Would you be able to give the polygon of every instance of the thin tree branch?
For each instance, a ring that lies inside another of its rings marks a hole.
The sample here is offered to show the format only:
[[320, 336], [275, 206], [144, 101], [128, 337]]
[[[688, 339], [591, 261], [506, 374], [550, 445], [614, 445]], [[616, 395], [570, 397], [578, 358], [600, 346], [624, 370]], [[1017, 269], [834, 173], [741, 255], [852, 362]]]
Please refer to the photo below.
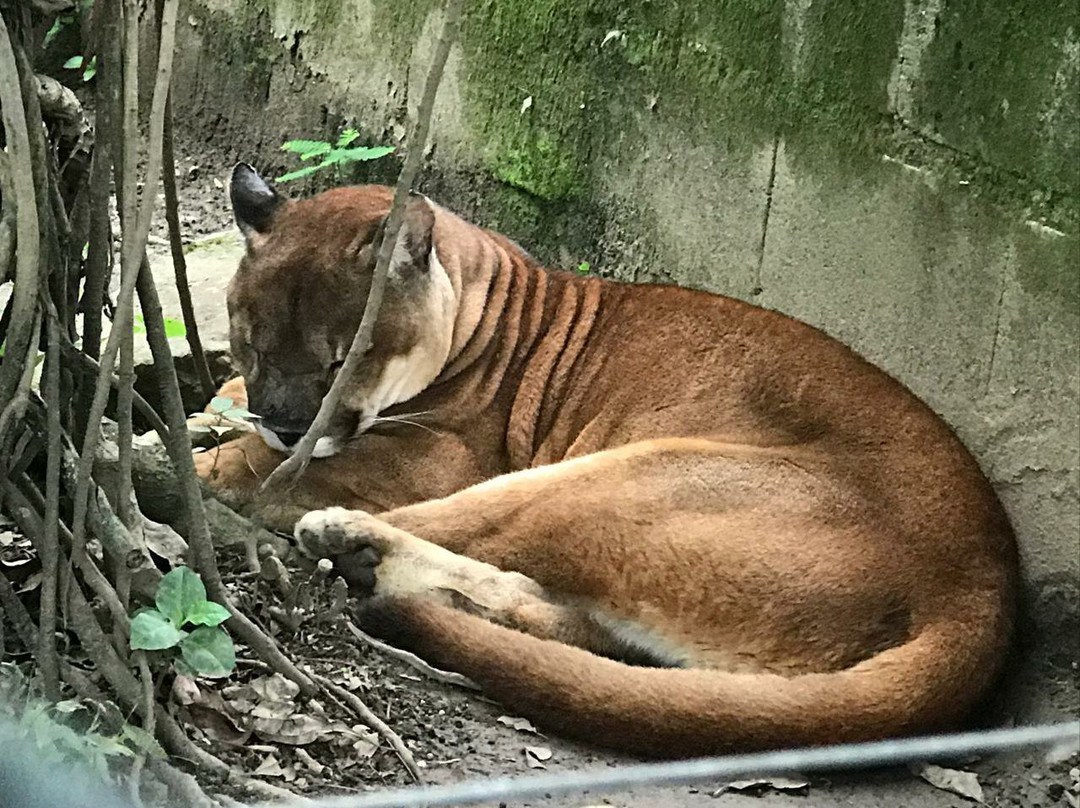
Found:
[[60, 358], [60, 326], [55, 309], [49, 300], [46, 313], [47, 329], [47, 347], [44, 396], [47, 420], [47, 450], [46, 483], [43, 544], [38, 553], [42, 568], [39, 614], [39, 632], [36, 656], [46, 697], [54, 701], [59, 699], [59, 668], [55, 640], [57, 596], [59, 573], [59, 513], [61, 448]]
[[[165, 103], [171, 76], [178, 0], [167, 0], [161, 22], [160, 49], [150, 116], [150, 131], [145, 184], [134, 231], [126, 235], [122, 249], [122, 264], [134, 266], [144, 253], [156, 198], [155, 187], [160, 174], [162, 154], [161, 146]], [[87, 499], [95, 447], [100, 436], [101, 419], [106, 406], [111, 380], [111, 369], [115, 361], [122, 333], [131, 329], [132, 302], [135, 284], [141, 272], [133, 271], [121, 283], [117, 311], [101, 362], [101, 371], [96, 382], [81, 453], [77, 484], [74, 499], [73, 535], [74, 539], [73, 556], [85, 552]]]
[[407, 664], [433, 680], [446, 684], [452, 685], [475, 691], [481, 690], [479, 686], [467, 677], [458, 673], [439, 669], [434, 667], [415, 654], [395, 647], [365, 633], [352, 622], [347, 620], [345, 624], [348, 630], [354, 637], [380, 652]]
[[420, 167], [428, 136], [434, 102], [451, 46], [458, 33], [463, 0], [446, 0], [444, 24], [427, 77], [417, 115], [416, 125], [408, 140], [408, 152], [397, 182], [362, 319], [342, 367], [322, 403], [314, 421], [291, 455], [272, 472], [262, 485], [260, 491], [266, 496], [278, 486], [289, 484], [306, 469], [318, 440], [325, 432], [337, 410], [347, 385], [372, 343], [372, 335], [384, 294], [390, 262], [404, 216], [406, 202]]
[[[17, 208], [16, 231], [16, 263], [15, 284], [12, 296], [12, 314], [7, 335], [6, 352], [8, 356], [20, 357], [26, 354], [27, 347], [34, 337], [39, 281], [39, 229], [37, 203], [33, 177], [32, 156], [22, 95], [22, 88], [12, 39], [2, 14], [0, 14], [0, 100], [8, 154], [13, 198]], [[9, 401], [19, 384], [21, 367], [15, 362], [5, 362], [0, 367], [0, 403]]]
[[381, 736], [391, 747], [399, 758], [414, 782], [421, 782], [421, 772], [411, 752], [398, 735], [353, 693], [318, 674], [312, 673], [312, 677], [327, 693], [332, 698], [356, 714], [362, 722]]
[[215, 387], [199, 334], [198, 325], [192, 301], [180, 226], [175, 171], [176, 171], [171, 100], [171, 93], [166, 105], [163, 135], [163, 170], [162, 177], [165, 199], [165, 210], [177, 290], [190, 351], [204, 397], [208, 402], [215, 393]]
[[[99, 45], [98, 57], [101, 62], [95, 86], [95, 144], [89, 180], [89, 232], [83, 301], [81, 306], [83, 314], [83, 352], [95, 359], [100, 355], [102, 328], [102, 309], [111, 265], [112, 237], [109, 216], [110, 180], [112, 169], [112, 150], [115, 139], [115, 110], [118, 102], [116, 77], [120, 68], [119, 35], [115, 10], [119, 5], [111, 1], [98, 4], [94, 11], [94, 36]], [[89, 411], [93, 397], [85, 394], [84, 410]]]
[[[7, 443], [7, 433], [11, 424], [21, 422], [28, 402], [35, 366], [35, 360], [38, 346], [36, 340], [31, 340], [26, 346], [22, 364], [10, 361], [13, 367], [21, 369], [21, 374], [17, 379], [17, 387], [0, 414], [0, 468], [4, 467], [9, 459], [5, 450]], [[36, 336], [40, 327], [40, 311], [35, 310], [32, 314], [32, 333]], [[8, 362], [0, 363], [0, 369], [6, 367]], [[11, 356], [17, 357], [18, 353]]]
[[[15, 254], [16, 238], [16, 225], [17, 207], [14, 191], [11, 186], [10, 156], [4, 152], [0, 152], [0, 197], [5, 201], [0, 210], [0, 284], [8, 280]], [[3, 340], [6, 324], [0, 332], [0, 340]]]
[[[145, 651], [137, 651], [135, 656], [143, 691], [143, 699], [146, 704], [152, 704], [154, 700], [154, 680], [147, 661]], [[146, 754], [143, 750], [136, 755], [129, 777], [130, 795], [133, 803], [137, 806], [143, 806], [140, 790], [142, 772], [146, 759]], [[154, 737], [156, 728], [156, 710], [146, 710], [144, 716], [143, 729], [149, 736]]]
[[[124, 241], [134, 233], [138, 208], [135, 182], [138, 159], [138, 77], [139, 41], [138, 8], [134, 0], [124, 0], [124, 31], [123, 130], [122, 134], [123, 152], [122, 166], [117, 166], [118, 186], [123, 188], [120, 198], [122, 207], [121, 230]], [[132, 404], [134, 381], [134, 329], [128, 328], [121, 333], [116, 413], [117, 417], [118, 474], [116, 480], [116, 509], [121, 520], [130, 531], [138, 518], [132, 507], [131, 495], [132, 445]], [[121, 255], [121, 286], [131, 281], [133, 275], [139, 272], [138, 260], [142, 257], [124, 250]], [[121, 580], [126, 571], [117, 569]], [[128, 301], [127, 308], [133, 307], [133, 301]], [[133, 317], [133, 308], [126, 316]]]

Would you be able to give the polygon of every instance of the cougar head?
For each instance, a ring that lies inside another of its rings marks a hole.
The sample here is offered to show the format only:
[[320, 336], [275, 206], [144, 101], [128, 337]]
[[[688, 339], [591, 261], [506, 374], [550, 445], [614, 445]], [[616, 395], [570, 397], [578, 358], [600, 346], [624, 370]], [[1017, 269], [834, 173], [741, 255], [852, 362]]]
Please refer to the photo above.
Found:
[[[246, 251], [227, 291], [232, 359], [246, 381], [249, 409], [259, 417], [257, 428], [269, 446], [290, 453], [314, 419], [347, 354], [362, 317], [392, 197], [392, 190], [378, 185], [335, 189], [305, 200], [289, 200], [277, 193], [251, 166], [241, 163], [232, 172], [230, 195], [236, 221], [246, 240]], [[367, 429], [380, 411], [415, 396], [435, 379], [446, 362], [451, 345], [456, 308], [454, 289], [433, 248], [434, 206], [423, 197], [412, 196], [407, 205], [405, 219], [394, 248], [386, 289], [373, 334], [373, 345], [349, 381], [340, 406], [326, 434], [317, 442], [315, 457], [335, 454], [353, 437]]]

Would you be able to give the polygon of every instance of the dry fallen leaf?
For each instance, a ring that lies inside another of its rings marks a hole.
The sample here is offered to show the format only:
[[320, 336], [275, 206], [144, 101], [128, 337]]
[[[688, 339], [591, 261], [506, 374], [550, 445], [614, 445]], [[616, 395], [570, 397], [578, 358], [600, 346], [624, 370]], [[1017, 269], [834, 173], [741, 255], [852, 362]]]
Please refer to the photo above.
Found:
[[984, 803], [984, 793], [976, 773], [946, 768], [931, 764], [920, 764], [911, 766], [913, 772], [936, 788], [954, 793], [979, 803]]
[[275, 743], [302, 746], [323, 738], [330, 730], [330, 724], [322, 719], [307, 714], [297, 714], [284, 718], [255, 718], [253, 724], [254, 731], [261, 739]]
[[294, 768], [289, 765], [282, 767], [276, 758], [273, 754], [269, 754], [262, 762], [253, 774], [256, 776], [269, 777], [281, 777], [287, 782], [291, 782], [296, 779], [296, 773]]
[[172, 687], [172, 692], [177, 701], [182, 705], [188, 705], [198, 700], [201, 694], [199, 687], [193, 678], [178, 674], [174, 679]]
[[803, 777], [772, 776], [768, 777], [752, 778], [728, 782], [713, 792], [710, 796], [717, 797], [729, 792], [743, 792], [759, 794], [769, 790], [791, 794], [806, 794], [809, 790], [809, 782]]
[[188, 548], [185, 540], [172, 528], [168, 525], [155, 522], [143, 516], [143, 535], [148, 548], [158, 556], [166, 559], [174, 566], [181, 564]]
[[529, 732], [543, 737], [543, 734], [534, 727], [528, 719], [503, 715], [497, 718], [497, 722], [521, 732]]
[[550, 749], [546, 747], [525, 746], [525, 752], [526, 762], [529, 768], [538, 769], [547, 769], [543, 762], [551, 759], [552, 753]]
[[259, 677], [251, 681], [249, 685], [261, 699], [273, 701], [292, 701], [299, 693], [299, 685], [280, 674], [276, 673], [271, 675]]
[[202, 690], [191, 678], [184, 676], [177, 676], [173, 684], [173, 694], [176, 700], [181, 706], [181, 714], [186, 722], [200, 729], [213, 740], [232, 746], [243, 746], [253, 733], [247, 721], [215, 690]]

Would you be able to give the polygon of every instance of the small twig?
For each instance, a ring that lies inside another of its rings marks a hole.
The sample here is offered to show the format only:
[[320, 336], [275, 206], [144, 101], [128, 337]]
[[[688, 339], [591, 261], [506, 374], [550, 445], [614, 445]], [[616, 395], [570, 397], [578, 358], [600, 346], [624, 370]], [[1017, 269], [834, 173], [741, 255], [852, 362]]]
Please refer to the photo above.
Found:
[[170, 244], [177, 290], [187, 339], [204, 398], [209, 401], [216, 391], [201, 341], [191, 296], [179, 219], [178, 202], [175, 174], [176, 169], [174, 145], [171, 94], [166, 103], [163, 136], [163, 172], [162, 177], [165, 200], [165, 213], [168, 226]]
[[335, 620], [343, 614], [347, 606], [348, 594], [348, 585], [343, 577], [337, 576], [331, 584], [331, 589], [332, 601], [331, 605], [322, 616], [323, 620], [330, 621]]
[[450, 48], [457, 35], [463, 0], [447, 0], [442, 33], [437, 44], [418, 110], [416, 124], [408, 140], [408, 152], [397, 182], [362, 319], [344, 362], [322, 403], [314, 420], [292, 454], [271, 473], [261, 486], [260, 492], [266, 495], [278, 486], [289, 484], [306, 469], [318, 439], [324, 435], [339, 406], [347, 385], [372, 344], [372, 335], [381, 305], [391, 260], [405, 212], [406, 202], [420, 167], [427, 140], [434, 103]]
[[434, 667], [413, 653], [394, 647], [365, 633], [351, 621], [346, 621], [347, 628], [354, 637], [380, 652], [407, 664], [432, 679], [445, 684], [452, 685], [479, 692], [480, 687], [462, 674], [442, 670]]
[[262, 579], [273, 584], [282, 598], [289, 598], [293, 591], [293, 585], [287, 569], [269, 545], [265, 545], [258, 550], [260, 565], [259, 574]]
[[[6, 340], [6, 352], [8, 356], [20, 357], [26, 354], [36, 332], [35, 317], [39, 287], [39, 223], [32, 164], [33, 159], [22, 96], [22, 88], [14, 48], [4, 17], [0, 13], [0, 103], [9, 159], [12, 199], [16, 207], [16, 262], [15, 283], [12, 295], [12, 313]], [[16, 362], [4, 362], [0, 367], [0, 402], [9, 402], [20, 382], [21, 366]]]
[[355, 694], [336, 684], [322, 675], [309, 671], [311, 676], [326, 692], [328, 697], [355, 714], [367, 726], [376, 732], [391, 746], [414, 781], [421, 782], [421, 771], [411, 752], [406, 746], [400, 736], [372, 711]]

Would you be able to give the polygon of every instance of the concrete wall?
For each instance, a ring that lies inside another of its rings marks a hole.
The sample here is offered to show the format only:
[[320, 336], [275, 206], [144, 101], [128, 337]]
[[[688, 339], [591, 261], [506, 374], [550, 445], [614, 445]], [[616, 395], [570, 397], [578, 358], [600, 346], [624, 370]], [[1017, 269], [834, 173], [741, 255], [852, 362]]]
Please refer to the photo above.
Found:
[[[574, 265], [585, 259], [600, 273], [624, 279], [670, 281], [723, 292], [795, 315], [836, 335], [897, 376], [942, 413], [975, 452], [1002, 495], [1021, 537], [1034, 638], [1066, 669], [1078, 659], [1075, 638], [1080, 548], [1080, 9], [1073, 0], [982, 2], [975, 0], [671, 0], [471, 0], [461, 42], [452, 54], [439, 99], [424, 189], [457, 212], [510, 234], [551, 264]], [[204, 143], [275, 171], [288, 163], [276, 149], [287, 138], [325, 136], [354, 123], [371, 143], [398, 143], [419, 96], [440, 17], [436, 0], [189, 0], [182, 16], [176, 99], [189, 147]], [[346, 179], [391, 179], [398, 167], [390, 160], [352, 172]]]

